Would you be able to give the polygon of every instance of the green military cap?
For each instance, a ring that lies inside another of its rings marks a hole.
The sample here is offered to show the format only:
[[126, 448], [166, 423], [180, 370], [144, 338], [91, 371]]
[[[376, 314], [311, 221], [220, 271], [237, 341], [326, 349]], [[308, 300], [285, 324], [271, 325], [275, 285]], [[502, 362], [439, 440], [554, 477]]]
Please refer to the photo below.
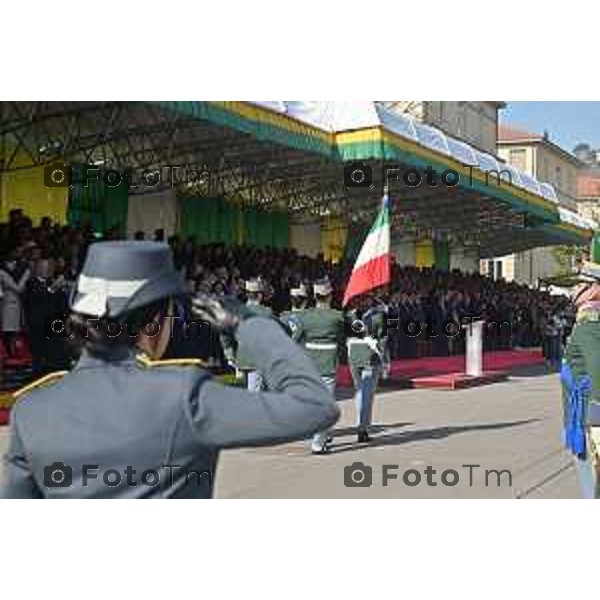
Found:
[[290, 290], [290, 296], [293, 297], [307, 297], [307, 290], [305, 285], [301, 283], [298, 287], [292, 288]]
[[186, 290], [182, 277], [174, 266], [170, 247], [162, 243], [146, 241], [112, 241], [94, 243], [89, 247], [84, 265], [70, 302], [71, 310], [88, 316], [116, 318], [132, 310], [171, 296], [183, 295]]
[[579, 274], [582, 281], [587, 281], [592, 282], [600, 280], [600, 235], [595, 234], [591, 241], [590, 252], [590, 260], [584, 262]]
[[325, 279], [319, 280], [314, 282], [313, 288], [315, 295], [320, 296], [327, 296], [331, 294], [333, 290], [328, 278], [323, 278]]

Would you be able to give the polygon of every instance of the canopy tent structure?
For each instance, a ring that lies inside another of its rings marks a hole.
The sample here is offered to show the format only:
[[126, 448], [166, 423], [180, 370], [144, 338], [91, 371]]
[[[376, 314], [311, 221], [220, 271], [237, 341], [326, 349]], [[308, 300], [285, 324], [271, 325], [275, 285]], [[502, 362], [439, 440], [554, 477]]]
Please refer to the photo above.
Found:
[[[381, 168], [391, 161], [403, 169], [432, 167], [439, 173], [451, 168], [461, 175], [457, 187], [406, 186], [400, 179], [389, 182], [392, 202], [392, 227], [397, 234], [434, 239], [447, 244], [477, 248], [480, 257], [496, 256], [539, 246], [567, 243], [587, 244], [596, 225], [559, 206], [554, 188], [434, 128], [391, 111], [378, 102], [300, 102], [278, 101], [233, 102], [161, 102], [0, 102], [0, 175], [5, 182], [21, 177], [23, 171], [42, 168], [57, 161], [78, 164], [156, 170], [169, 166], [207, 172], [209, 176], [177, 183], [178, 195], [225, 199], [266, 210], [284, 210], [291, 214], [310, 214], [316, 219], [344, 219], [348, 222], [370, 222], [381, 200]], [[359, 160], [375, 170], [375, 187], [346, 189], [343, 180], [343, 165]], [[0, 200], [5, 208], [12, 200], [5, 185], [0, 187]], [[62, 195], [55, 203], [66, 202]]]
[[392, 164], [404, 169], [433, 167], [439, 175], [449, 169], [459, 174], [461, 182], [455, 187], [447, 187], [439, 183], [435, 188], [422, 183], [417, 187], [410, 187], [396, 179], [388, 179], [390, 196], [394, 199], [392, 224], [398, 231], [414, 233], [418, 238], [423, 234], [468, 246], [479, 246], [481, 258], [516, 252], [535, 247], [569, 243], [588, 243], [596, 224], [558, 205], [558, 197], [552, 185], [538, 181], [530, 175], [431, 126], [394, 112], [377, 102], [330, 102], [300, 103], [287, 103], [287, 113], [306, 123], [334, 133], [336, 157], [345, 162], [360, 161], [371, 167], [375, 175], [380, 175], [379, 185], [369, 188], [348, 189], [348, 207], [354, 215], [379, 203], [386, 165]]
[[[3, 159], [2, 170], [8, 172], [48, 165], [58, 160], [73, 163], [109, 165], [113, 168], [132, 167], [151, 170], [168, 166], [200, 168], [211, 173], [209, 180], [202, 182], [203, 190], [212, 195], [241, 195], [247, 202], [259, 202], [267, 195], [284, 204], [298, 195], [310, 197], [314, 192], [302, 182], [313, 173], [322, 173], [327, 167], [334, 168], [332, 135], [296, 120], [243, 102], [179, 102], [0, 102], [0, 155]], [[321, 188], [317, 193], [320, 200], [329, 191]]]
[[[59, 222], [85, 218], [101, 231], [119, 221], [123, 233], [132, 226], [118, 190], [92, 184], [88, 186], [74, 185], [72, 190], [44, 187], [44, 168], [57, 162], [73, 165], [93, 165], [122, 171], [126, 168], [161, 173], [162, 182], [156, 187], [141, 186], [128, 190], [131, 198], [143, 192], [154, 195], [172, 186], [170, 176], [175, 173], [178, 198], [198, 198], [194, 222], [197, 226], [205, 216], [213, 222], [208, 240], [282, 245], [290, 243], [280, 235], [280, 213], [290, 214], [298, 207], [336, 200], [342, 190], [338, 180], [339, 165], [333, 159], [333, 135], [291, 118], [248, 103], [232, 102], [0, 102], [0, 220], [5, 220], [10, 208], [21, 207], [36, 220], [47, 214]], [[190, 215], [190, 202], [179, 210], [179, 218]], [[187, 236], [190, 228], [179, 222], [178, 231]], [[213, 198], [223, 210], [215, 211], [208, 205]], [[233, 206], [233, 210], [219, 202], [226, 198]], [[214, 221], [225, 223], [222, 232]], [[51, 194], [55, 201], [52, 205], [47, 201]]]

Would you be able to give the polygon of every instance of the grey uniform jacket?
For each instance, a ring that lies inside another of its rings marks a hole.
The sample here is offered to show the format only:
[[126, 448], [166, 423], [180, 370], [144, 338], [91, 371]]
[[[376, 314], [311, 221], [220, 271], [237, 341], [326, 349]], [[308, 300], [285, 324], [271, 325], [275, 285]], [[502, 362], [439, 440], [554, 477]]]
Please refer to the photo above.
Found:
[[[331, 426], [338, 419], [339, 411], [311, 362], [301, 348], [288, 338], [279, 324], [261, 317], [253, 317], [240, 324], [236, 337], [254, 349], [256, 365], [265, 378], [270, 391], [252, 392], [222, 385], [212, 380], [207, 372], [196, 366], [143, 367], [131, 352], [119, 360], [109, 362], [84, 354], [72, 372], [50, 387], [34, 389], [18, 401], [12, 412], [10, 445], [5, 459], [6, 483], [0, 490], [0, 497], [101, 498], [117, 497], [126, 498], [155, 497], [210, 498], [218, 451], [223, 448], [265, 445], [302, 438]], [[58, 473], [54, 480], [48, 479], [51, 473]]]

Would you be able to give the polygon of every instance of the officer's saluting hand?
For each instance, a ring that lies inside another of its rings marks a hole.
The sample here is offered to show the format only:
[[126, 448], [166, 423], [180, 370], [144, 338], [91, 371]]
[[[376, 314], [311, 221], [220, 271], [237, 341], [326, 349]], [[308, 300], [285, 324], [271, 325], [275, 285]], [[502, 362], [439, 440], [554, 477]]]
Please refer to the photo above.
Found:
[[340, 413], [310, 360], [273, 319], [252, 315], [232, 300], [198, 297], [193, 301], [195, 315], [206, 320], [250, 352], [258, 370], [266, 380], [269, 391], [252, 392], [219, 384], [195, 360], [160, 360], [166, 349], [178, 299], [186, 290], [173, 264], [169, 246], [152, 242], [100, 242], [91, 246], [73, 298], [70, 331], [82, 354], [73, 371], [44, 378], [21, 391], [11, 417], [10, 445], [5, 460], [7, 476], [0, 497], [96, 497], [211, 497], [217, 455], [221, 448], [264, 445], [299, 439], [333, 425]]

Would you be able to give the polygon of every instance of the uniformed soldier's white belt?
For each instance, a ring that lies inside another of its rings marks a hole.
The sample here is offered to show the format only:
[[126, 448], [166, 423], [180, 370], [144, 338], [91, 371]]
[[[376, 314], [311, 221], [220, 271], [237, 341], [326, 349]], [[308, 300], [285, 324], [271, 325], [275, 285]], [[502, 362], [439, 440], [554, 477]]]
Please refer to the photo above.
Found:
[[378, 345], [377, 340], [371, 337], [367, 337], [365, 338], [347, 338], [347, 345], [349, 346], [357, 344], [361, 344], [366, 345], [374, 352], [379, 355], [382, 355]]
[[322, 343], [308, 342], [304, 345], [306, 349], [317, 350], [337, 350], [337, 344], [333, 343]]

